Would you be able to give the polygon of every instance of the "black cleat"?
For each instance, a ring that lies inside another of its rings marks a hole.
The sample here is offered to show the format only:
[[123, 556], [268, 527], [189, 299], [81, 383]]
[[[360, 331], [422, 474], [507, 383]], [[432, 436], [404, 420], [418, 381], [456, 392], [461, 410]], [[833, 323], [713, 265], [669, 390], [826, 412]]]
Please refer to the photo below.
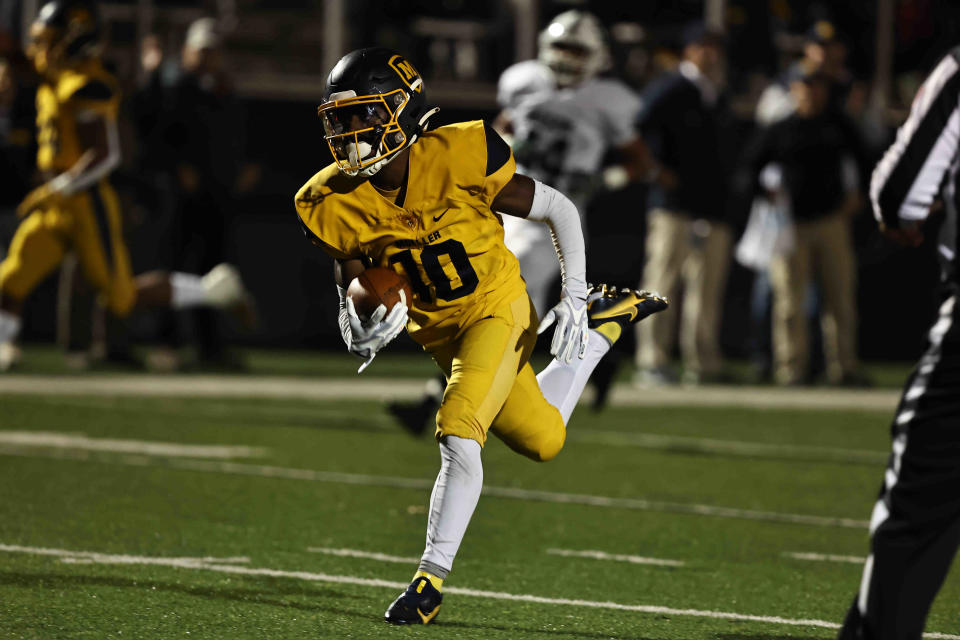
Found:
[[410, 585], [390, 606], [383, 616], [386, 622], [394, 624], [428, 624], [438, 615], [442, 599], [442, 593], [436, 589], [426, 577], [418, 576]]
[[664, 310], [668, 307], [668, 301], [655, 293], [624, 288], [620, 289], [606, 285], [596, 285], [588, 293], [588, 326], [601, 334], [613, 345], [620, 337], [624, 329], [654, 313]]

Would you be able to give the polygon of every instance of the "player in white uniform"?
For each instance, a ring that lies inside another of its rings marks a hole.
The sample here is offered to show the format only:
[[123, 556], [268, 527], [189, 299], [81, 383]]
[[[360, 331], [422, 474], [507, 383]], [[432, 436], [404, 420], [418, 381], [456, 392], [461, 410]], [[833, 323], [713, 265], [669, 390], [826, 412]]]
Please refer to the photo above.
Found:
[[[632, 159], [635, 139], [634, 122], [640, 107], [639, 97], [621, 80], [598, 75], [611, 66], [604, 28], [594, 15], [580, 10], [571, 10], [557, 15], [540, 35], [538, 59], [519, 62], [503, 71], [498, 84], [498, 101], [503, 110], [494, 125], [511, 141], [519, 170], [561, 191], [577, 205], [582, 219], [589, 198], [601, 184], [601, 168], [606, 152], [616, 148], [624, 159]], [[553, 243], [548, 231], [526, 220], [504, 218], [505, 242], [518, 258], [528, 291], [539, 314], [549, 309], [549, 288], [559, 274]], [[633, 170], [626, 166], [627, 178], [636, 177]]]
[[[591, 194], [602, 184], [601, 167], [608, 150], [618, 150], [626, 164], [609, 173], [621, 184], [640, 177], [634, 122], [640, 107], [640, 98], [623, 81], [598, 75], [609, 67], [611, 61], [603, 26], [594, 15], [580, 10], [569, 10], [556, 16], [540, 34], [538, 59], [519, 62], [509, 67], [502, 73], [498, 83], [498, 101], [502, 109], [493, 126], [512, 146], [519, 171], [550, 186], [565, 194], [578, 208], [583, 228], [585, 208]], [[540, 318], [551, 308], [550, 287], [561, 273], [549, 228], [512, 216], [502, 216], [506, 246], [518, 257], [528, 293]], [[391, 403], [387, 408], [412, 434], [426, 433], [440, 403], [444, 386], [441, 378], [429, 382], [422, 400], [411, 403]]]

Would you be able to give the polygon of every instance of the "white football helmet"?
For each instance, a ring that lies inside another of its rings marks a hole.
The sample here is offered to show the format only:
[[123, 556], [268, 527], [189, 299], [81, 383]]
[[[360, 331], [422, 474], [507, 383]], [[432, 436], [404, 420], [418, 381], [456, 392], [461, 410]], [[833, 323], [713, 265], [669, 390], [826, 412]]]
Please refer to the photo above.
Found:
[[611, 66], [611, 58], [607, 43], [605, 30], [599, 19], [591, 13], [574, 9], [558, 14], [542, 32], [539, 37], [539, 60], [552, 70], [560, 87], [568, 87], [578, 84]]

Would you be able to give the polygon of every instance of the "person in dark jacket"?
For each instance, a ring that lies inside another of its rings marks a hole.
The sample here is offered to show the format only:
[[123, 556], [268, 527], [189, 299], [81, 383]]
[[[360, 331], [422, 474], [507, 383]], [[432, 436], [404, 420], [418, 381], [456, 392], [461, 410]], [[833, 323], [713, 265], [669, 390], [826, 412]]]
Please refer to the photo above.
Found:
[[[250, 179], [249, 168], [243, 165], [244, 143], [243, 112], [230, 80], [222, 65], [222, 38], [214, 18], [201, 18], [192, 23], [186, 34], [180, 68], [171, 80], [163, 76], [162, 52], [147, 49], [142, 59], [149, 73], [137, 100], [141, 135], [150, 142], [150, 151], [142, 161], [147, 166], [170, 174], [176, 193], [170, 241], [170, 267], [179, 269], [189, 265], [203, 270], [224, 260], [234, 196]], [[191, 312], [199, 365], [231, 368], [240, 364], [227, 353], [218, 313], [205, 309]], [[172, 348], [180, 345], [175, 319], [169, 317], [162, 331]], [[169, 361], [165, 366], [178, 366], [179, 355], [172, 352], [157, 360]]]
[[[661, 293], [672, 299], [681, 282], [685, 291], [680, 326], [680, 341], [686, 380], [693, 383], [722, 379], [723, 370], [718, 335], [722, 301], [730, 261], [731, 231], [726, 218], [726, 167], [730, 164], [723, 151], [721, 131], [728, 112], [721, 94], [725, 62], [723, 37], [698, 23], [685, 28], [683, 58], [678, 70], [654, 82], [644, 93], [637, 124], [643, 143], [641, 157], [646, 156], [646, 178], [651, 184], [648, 200], [646, 258], [642, 282], [655, 283]], [[654, 384], [675, 382], [675, 376], [668, 366], [677, 314], [669, 310], [637, 328], [639, 381]]]
[[828, 108], [830, 81], [818, 67], [805, 64], [796, 67], [789, 86], [796, 107], [794, 113], [762, 130], [747, 150], [743, 180], [753, 183], [754, 191], [773, 197], [781, 194], [792, 218], [792, 248], [776, 253], [769, 266], [774, 299], [773, 312], [774, 362], [776, 380], [783, 385], [802, 384], [808, 377], [809, 352], [806, 313], [807, 292], [811, 282], [816, 282], [823, 296], [821, 315], [828, 380], [834, 383], [852, 383], [859, 377], [856, 354], [855, 261], [851, 233], [851, 218], [862, 205], [857, 168], [857, 135], [848, 119]]

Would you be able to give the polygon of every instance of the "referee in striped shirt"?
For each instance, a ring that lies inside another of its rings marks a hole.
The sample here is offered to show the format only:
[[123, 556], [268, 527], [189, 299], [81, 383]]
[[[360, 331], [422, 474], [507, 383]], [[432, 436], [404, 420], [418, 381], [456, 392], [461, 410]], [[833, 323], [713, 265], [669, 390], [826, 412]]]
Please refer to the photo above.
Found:
[[909, 116], [873, 173], [870, 192], [874, 212], [885, 235], [909, 246], [919, 246], [925, 235], [936, 235], [943, 296], [938, 319], [930, 329], [927, 350], [908, 379], [892, 425], [892, 452], [870, 523], [871, 552], [865, 564], [860, 590], [850, 609], [839, 636], [840, 640], [920, 640], [930, 606], [945, 578], [960, 541], [960, 305], [956, 304], [960, 286], [958, 266], [957, 185], [960, 172], [960, 47], [955, 48], [938, 65], [919, 90]]

